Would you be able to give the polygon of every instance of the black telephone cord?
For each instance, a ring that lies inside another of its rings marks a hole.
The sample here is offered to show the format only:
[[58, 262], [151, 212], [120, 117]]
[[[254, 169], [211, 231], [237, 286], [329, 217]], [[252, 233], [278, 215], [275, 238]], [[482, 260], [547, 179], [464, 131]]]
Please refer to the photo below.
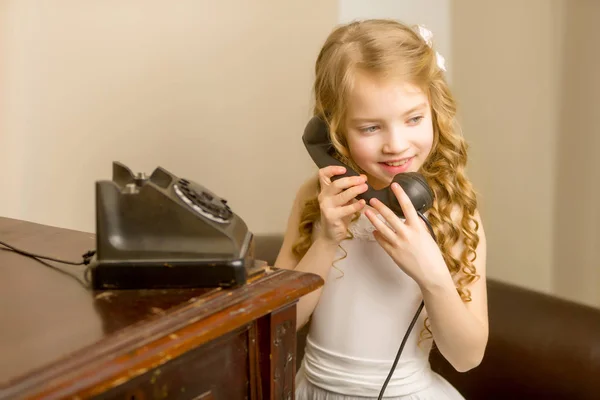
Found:
[[94, 255], [96, 254], [96, 251], [91, 250], [82, 255], [82, 261], [77, 262], [64, 260], [52, 257], [35, 254], [15, 247], [0, 240], [0, 245], [5, 247], [5, 249], [34, 259], [45, 266], [67, 275], [77, 280], [80, 284], [86, 288], [88, 288], [89, 282], [89, 266], [86, 269], [84, 273], [84, 278], [86, 282], [82, 282], [76, 277], [67, 272], [60, 269], [46, 262], [45, 260], [64, 264], [77, 266], [82, 265], [89, 265]]
[[89, 251], [82, 255], [83, 261], [77, 262], [67, 261], [51, 257], [39, 255], [26, 251], [17, 248], [2, 241], [0, 241], [0, 245], [1, 245], [15, 252], [28, 257], [42, 259], [70, 265], [88, 265], [95, 254], [95, 251]]
[[[416, 323], [421, 312], [424, 307], [424, 301], [421, 302], [406, 332], [400, 346], [395, 359], [393, 363], [389, 373], [383, 385], [379, 395], [378, 400], [381, 400], [389, 382], [395, 370], [398, 363], [403, 350], [410, 334], [413, 328]], [[424, 215], [419, 211], [417, 213], [421, 219], [425, 222], [431, 235], [437, 243], [436, 236], [430, 223]]]

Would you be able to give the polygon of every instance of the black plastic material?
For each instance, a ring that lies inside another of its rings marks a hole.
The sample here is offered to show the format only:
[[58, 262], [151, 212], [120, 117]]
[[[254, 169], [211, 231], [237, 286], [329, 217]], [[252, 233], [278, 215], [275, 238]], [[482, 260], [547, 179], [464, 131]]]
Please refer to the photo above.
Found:
[[[314, 117], [308, 122], [303, 135], [303, 142], [309, 154], [318, 167], [322, 168], [333, 165], [341, 166], [346, 168], [346, 173], [334, 176], [331, 180], [335, 180], [349, 176], [358, 176], [359, 174], [333, 156], [335, 150], [331, 142], [328, 129], [326, 124], [320, 117]], [[417, 211], [424, 213], [433, 205], [434, 195], [425, 178], [419, 172], [408, 172], [395, 175], [393, 181], [399, 184], [407, 194]], [[403, 211], [397, 200], [395, 195], [389, 186], [379, 190], [375, 190], [369, 185], [368, 190], [356, 197], [359, 199], [363, 199], [368, 202], [371, 198], [376, 198], [381, 201], [399, 216], [404, 217]]]
[[247, 269], [253, 266], [253, 236], [242, 219], [229, 208], [226, 201], [197, 183], [178, 177], [158, 166], [149, 178], [141, 174], [134, 175], [129, 168], [118, 162], [113, 162], [113, 181], [96, 181], [96, 229], [97, 253], [91, 264], [92, 289], [188, 288], [197, 287], [237, 286], [247, 281]]

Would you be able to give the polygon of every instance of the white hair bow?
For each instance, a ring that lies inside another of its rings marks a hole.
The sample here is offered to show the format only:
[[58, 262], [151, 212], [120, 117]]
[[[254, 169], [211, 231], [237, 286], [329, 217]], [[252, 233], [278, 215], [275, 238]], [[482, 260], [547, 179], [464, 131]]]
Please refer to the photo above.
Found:
[[[432, 48], [432, 40], [433, 34], [431, 31], [424, 27], [420, 25], [418, 25], [418, 34], [420, 35], [430, 48]], [[436, 55], [437, 63], [438, 67], [443, 70], [446, 71], [445, 63], [445, 59], [444, 58], [440, 53], [436, 51]]]

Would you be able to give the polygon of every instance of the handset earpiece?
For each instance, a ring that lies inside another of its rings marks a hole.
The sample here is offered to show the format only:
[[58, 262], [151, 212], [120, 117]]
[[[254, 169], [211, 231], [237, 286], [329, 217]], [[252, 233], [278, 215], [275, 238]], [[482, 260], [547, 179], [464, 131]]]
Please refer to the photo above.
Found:
[[317, 166], [321, 168], [334, 165], [346, 168], [346, 173], [334, 176], [331, 180], [335, 180], [349, 176], [358, 176], [359, 174], [350, 168], [344, 163], [333, 156], [335, 150], [331, 142], [328, 129], [326, 124], [320, 117], [313, 117], [308, 123], [304, 130], [303, 139], [304, 144], [309, 154]]
[[[309, 154], [315, 163], [319, 168], [323, 168], [327, 166], [336, 165], [346, 168], [346, 173], [332, 178], [334, 180], [349, 176], [358, 176], [359, 174], [333, 156], [335, 150], [331, 142], [327, 124], [319, 117], [315, 116], [308, 123], [304, 130], [303, 139], [304, 144]], [[409, 172], [396, 175], [393, 180], [399, 184], [407, 194], [416, 210], [424, 214], [433, 204], [434, 195], [431, 189], [422, 175], [416, 172]], [[397, 200], [395, 195], [389, 186], [379, 190], [373, 189], [369, 184], [367, 191], [356, 197], [359, 199], [363, 199], [368, 203], [371, 198], [376, 198], [382, 202], [400, 217], [404, 217], [403, 211]]]
[[[434, 195], [431, 189], [422, 175], [417, 172], [406, 172], [398, 174], [394, 177], [393, 181], [399, 184], [407, 194], [416, 210], [422, 214], [432, 207], [433, 203]], [[398, 215], [403, 217], [403, 212], [391, 187], [387, 187], [376, 192], [384, 192], [387, 194], [389, 202], [384, 202], [388, 207]]]

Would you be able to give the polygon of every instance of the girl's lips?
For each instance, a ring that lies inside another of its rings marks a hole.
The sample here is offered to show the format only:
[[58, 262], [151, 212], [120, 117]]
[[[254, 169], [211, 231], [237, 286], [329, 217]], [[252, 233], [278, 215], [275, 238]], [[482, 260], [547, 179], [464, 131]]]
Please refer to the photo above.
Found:
[[406, 162], [398, 166], [391, 166], [383, 162], [378, 163], [387, 174], [394, 175], [394, 176], [400, 173], [407, 172], [410, 167], [414, 158], [415, 157], [410, 157]]

